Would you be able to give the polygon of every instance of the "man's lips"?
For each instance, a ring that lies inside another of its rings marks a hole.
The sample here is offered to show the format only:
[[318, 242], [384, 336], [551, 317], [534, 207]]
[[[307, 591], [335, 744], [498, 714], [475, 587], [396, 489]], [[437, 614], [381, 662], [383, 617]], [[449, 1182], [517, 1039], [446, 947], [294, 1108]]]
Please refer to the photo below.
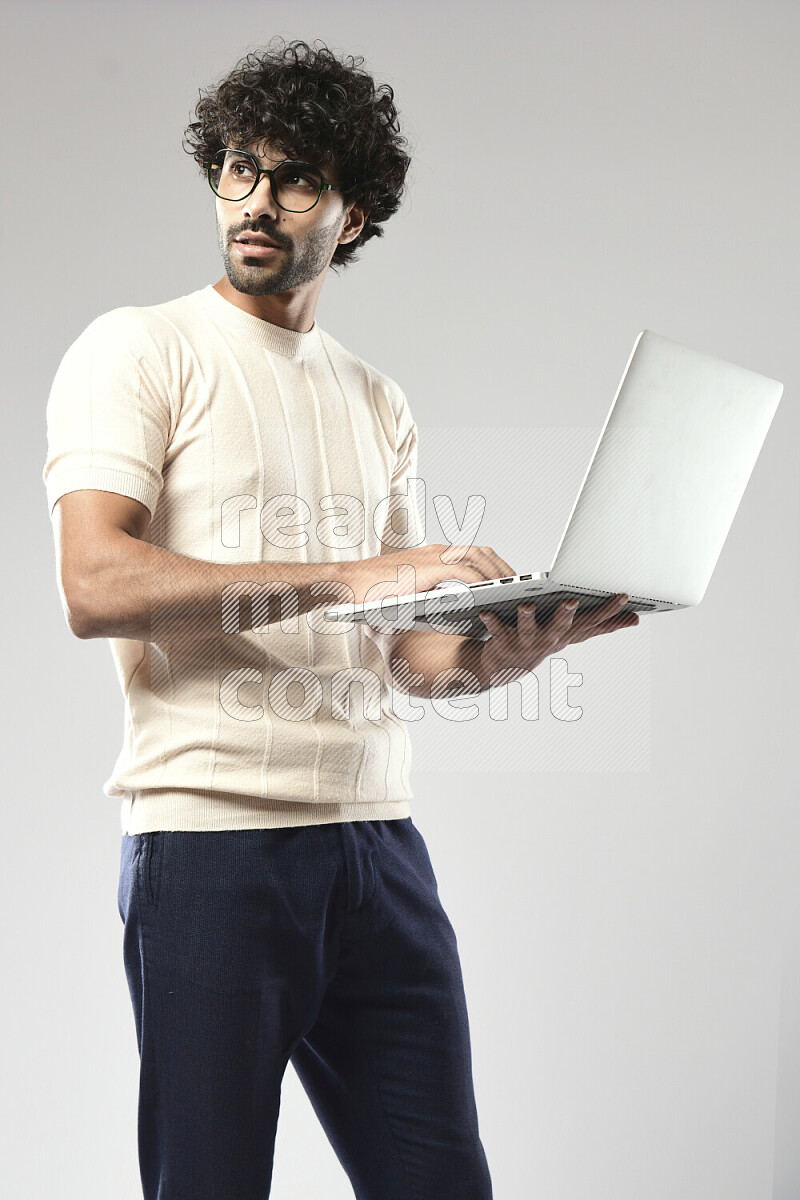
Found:
[[241, 253], [243, 257], [256, 258], [266, 258], [278, 253], [280, 248], [271, 245], [244, 243], [237, 241], [234, 244]]
[[281, 248], [274, 241], [265, 235], [254, 233], [240, 235], [235, 239], [237, 243], [243, 243], [276, 248]]

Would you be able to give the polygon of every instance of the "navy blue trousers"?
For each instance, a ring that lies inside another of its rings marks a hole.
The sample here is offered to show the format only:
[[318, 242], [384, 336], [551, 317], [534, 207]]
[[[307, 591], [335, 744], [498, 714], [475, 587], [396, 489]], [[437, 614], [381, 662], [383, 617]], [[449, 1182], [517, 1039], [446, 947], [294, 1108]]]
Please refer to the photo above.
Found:
[[282, 1076], [290, 1059], [358, 1200], [492, 1200], [492, 1187], [476, 1114], [467, 1010], [456, 936], [439, 898], [437, 883], [423, 837], [409, 817], [271, 829], [211, 832], [156, 832], [122, 836], [118, 905], [124, 925], [123, 957], [135, 1018], [140, 1061], [138, 1124], [139, 1163], [145, 1200], [267, 1200], [270, 1191]]

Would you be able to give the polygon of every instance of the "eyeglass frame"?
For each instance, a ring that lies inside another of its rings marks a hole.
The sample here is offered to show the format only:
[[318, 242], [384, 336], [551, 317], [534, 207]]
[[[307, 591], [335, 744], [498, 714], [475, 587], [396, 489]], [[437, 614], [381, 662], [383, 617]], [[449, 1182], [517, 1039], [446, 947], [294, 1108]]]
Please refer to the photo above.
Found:
[[[333, 185], [327, 182], [322, 175], [320, 168], [311, 163], [298, 160], [283, 160], [270, 169], [262, 168], [255, 157], [248, 152], [229, 147], [222, 147], [213, 157], [224, 151], [247, 158], [253, 162], [257, 173], [256, 178], [250, 190], [242, 196], [230, 202], [237, 203], [253, 194], [260, 183], [263, 175], [268, 175], [270, 183], [270, 191], [275, 202], [283, 211], [304, 213], [312, 210], [318, 203], [323, 191], [346, 191], [350, 189], [344, 185]], [[301, 210], [286, 209], [277, 199], [273, 182], [273, 174], [286, 164], [310, 168], [321, 176], [321, 185], [317, 198], [307, 209]], [[213, 158], [203, 164], [207, 174], [209, 185], [216, 196], [225, 200], [214, 188], [211, 179]]]

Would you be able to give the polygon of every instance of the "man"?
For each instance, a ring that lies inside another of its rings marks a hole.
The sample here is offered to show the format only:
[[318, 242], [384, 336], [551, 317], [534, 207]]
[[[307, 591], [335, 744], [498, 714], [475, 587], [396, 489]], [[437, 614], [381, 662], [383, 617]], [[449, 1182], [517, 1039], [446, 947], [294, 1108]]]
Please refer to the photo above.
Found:
[[568, 643], [634, 623], [614, 599], [590, 620], [562, 607], [544, 627], [524, 608], [514, 629], [487, 616], [488, 642], [453, 635], [325, 625], [320, 608], [397, 589], [422, 590], [455, 576], [469, 583], [515, 573], [490, 547], [425, 545], [413, 503], [401, 533], [395, 518], [417, 466], [417, 428], [400, 387], [319, 329], [314, 311], [328, 268], [346, 265], [398, 207], [408, 165], [390, 87], [378, 89], [357, 64], [299, 42], [244, 59], [197, 107], [189, 143], [212, 188], [225, 277], [162, 305], [117, 308], [93, 320], [63, 356], [48, 401], [49, 452], [44, 472], [56, 541], [60, 589], [70, 630], [80, 638], [109, 637], [126, 700], [125, 742], [104, 793], [121, 799], [122, 841], [118, 900], [140, 1057], [139, 1154], [144, 1200], [263, 1200], [269, 1194], [282, 1076], [290, 1059], [360, 1200], [489, 1200], [491, 1181], [478, 1129], [465, 998], [455, 934], [441, 904], [427, 849], [410, 816], [409, 734], [389, 703], [389, 683], [417, 696], [479, 690], [522, 674]]

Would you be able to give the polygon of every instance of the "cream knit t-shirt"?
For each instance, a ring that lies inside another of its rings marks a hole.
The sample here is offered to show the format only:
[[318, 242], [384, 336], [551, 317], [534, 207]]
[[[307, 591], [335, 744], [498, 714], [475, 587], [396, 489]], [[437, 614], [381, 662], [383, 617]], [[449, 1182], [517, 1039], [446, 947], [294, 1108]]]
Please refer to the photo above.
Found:
[[[209, 286], [152, 307], [119, 307], [96, 318], [68, 348], [55, 375], [47, 405], [48, 452], [43, 474], [51, 514], [59, 496], [80, 489], [107, 490], [140, 500], [153, 514], [144, 540], [189, 557], [215, 563], [322, 562], [358, 559], [424, 544], [424, 530], [416, 497], [417, 430], [404, 395], [393, 381], [347, 350], [316, 324], [307, 334], [288, 330], [242, 311]], [[128, 834], [165, 830], [225, 830], [409, 817], [411, 749], [407, 725], [393, 710], [381, 655], [360, 624], [334, 625], [315, 612], [282, 619], [274, 597], [267, 613], [242, 632], [220, 613], [220, 634], [204, 640], [169, 642], [108, 639], [125, 699], [124, 742], [103, 793], [121, 800], [121, 829]], [[320, 598], [328, 608], [340, 600], [328, 594]]]

